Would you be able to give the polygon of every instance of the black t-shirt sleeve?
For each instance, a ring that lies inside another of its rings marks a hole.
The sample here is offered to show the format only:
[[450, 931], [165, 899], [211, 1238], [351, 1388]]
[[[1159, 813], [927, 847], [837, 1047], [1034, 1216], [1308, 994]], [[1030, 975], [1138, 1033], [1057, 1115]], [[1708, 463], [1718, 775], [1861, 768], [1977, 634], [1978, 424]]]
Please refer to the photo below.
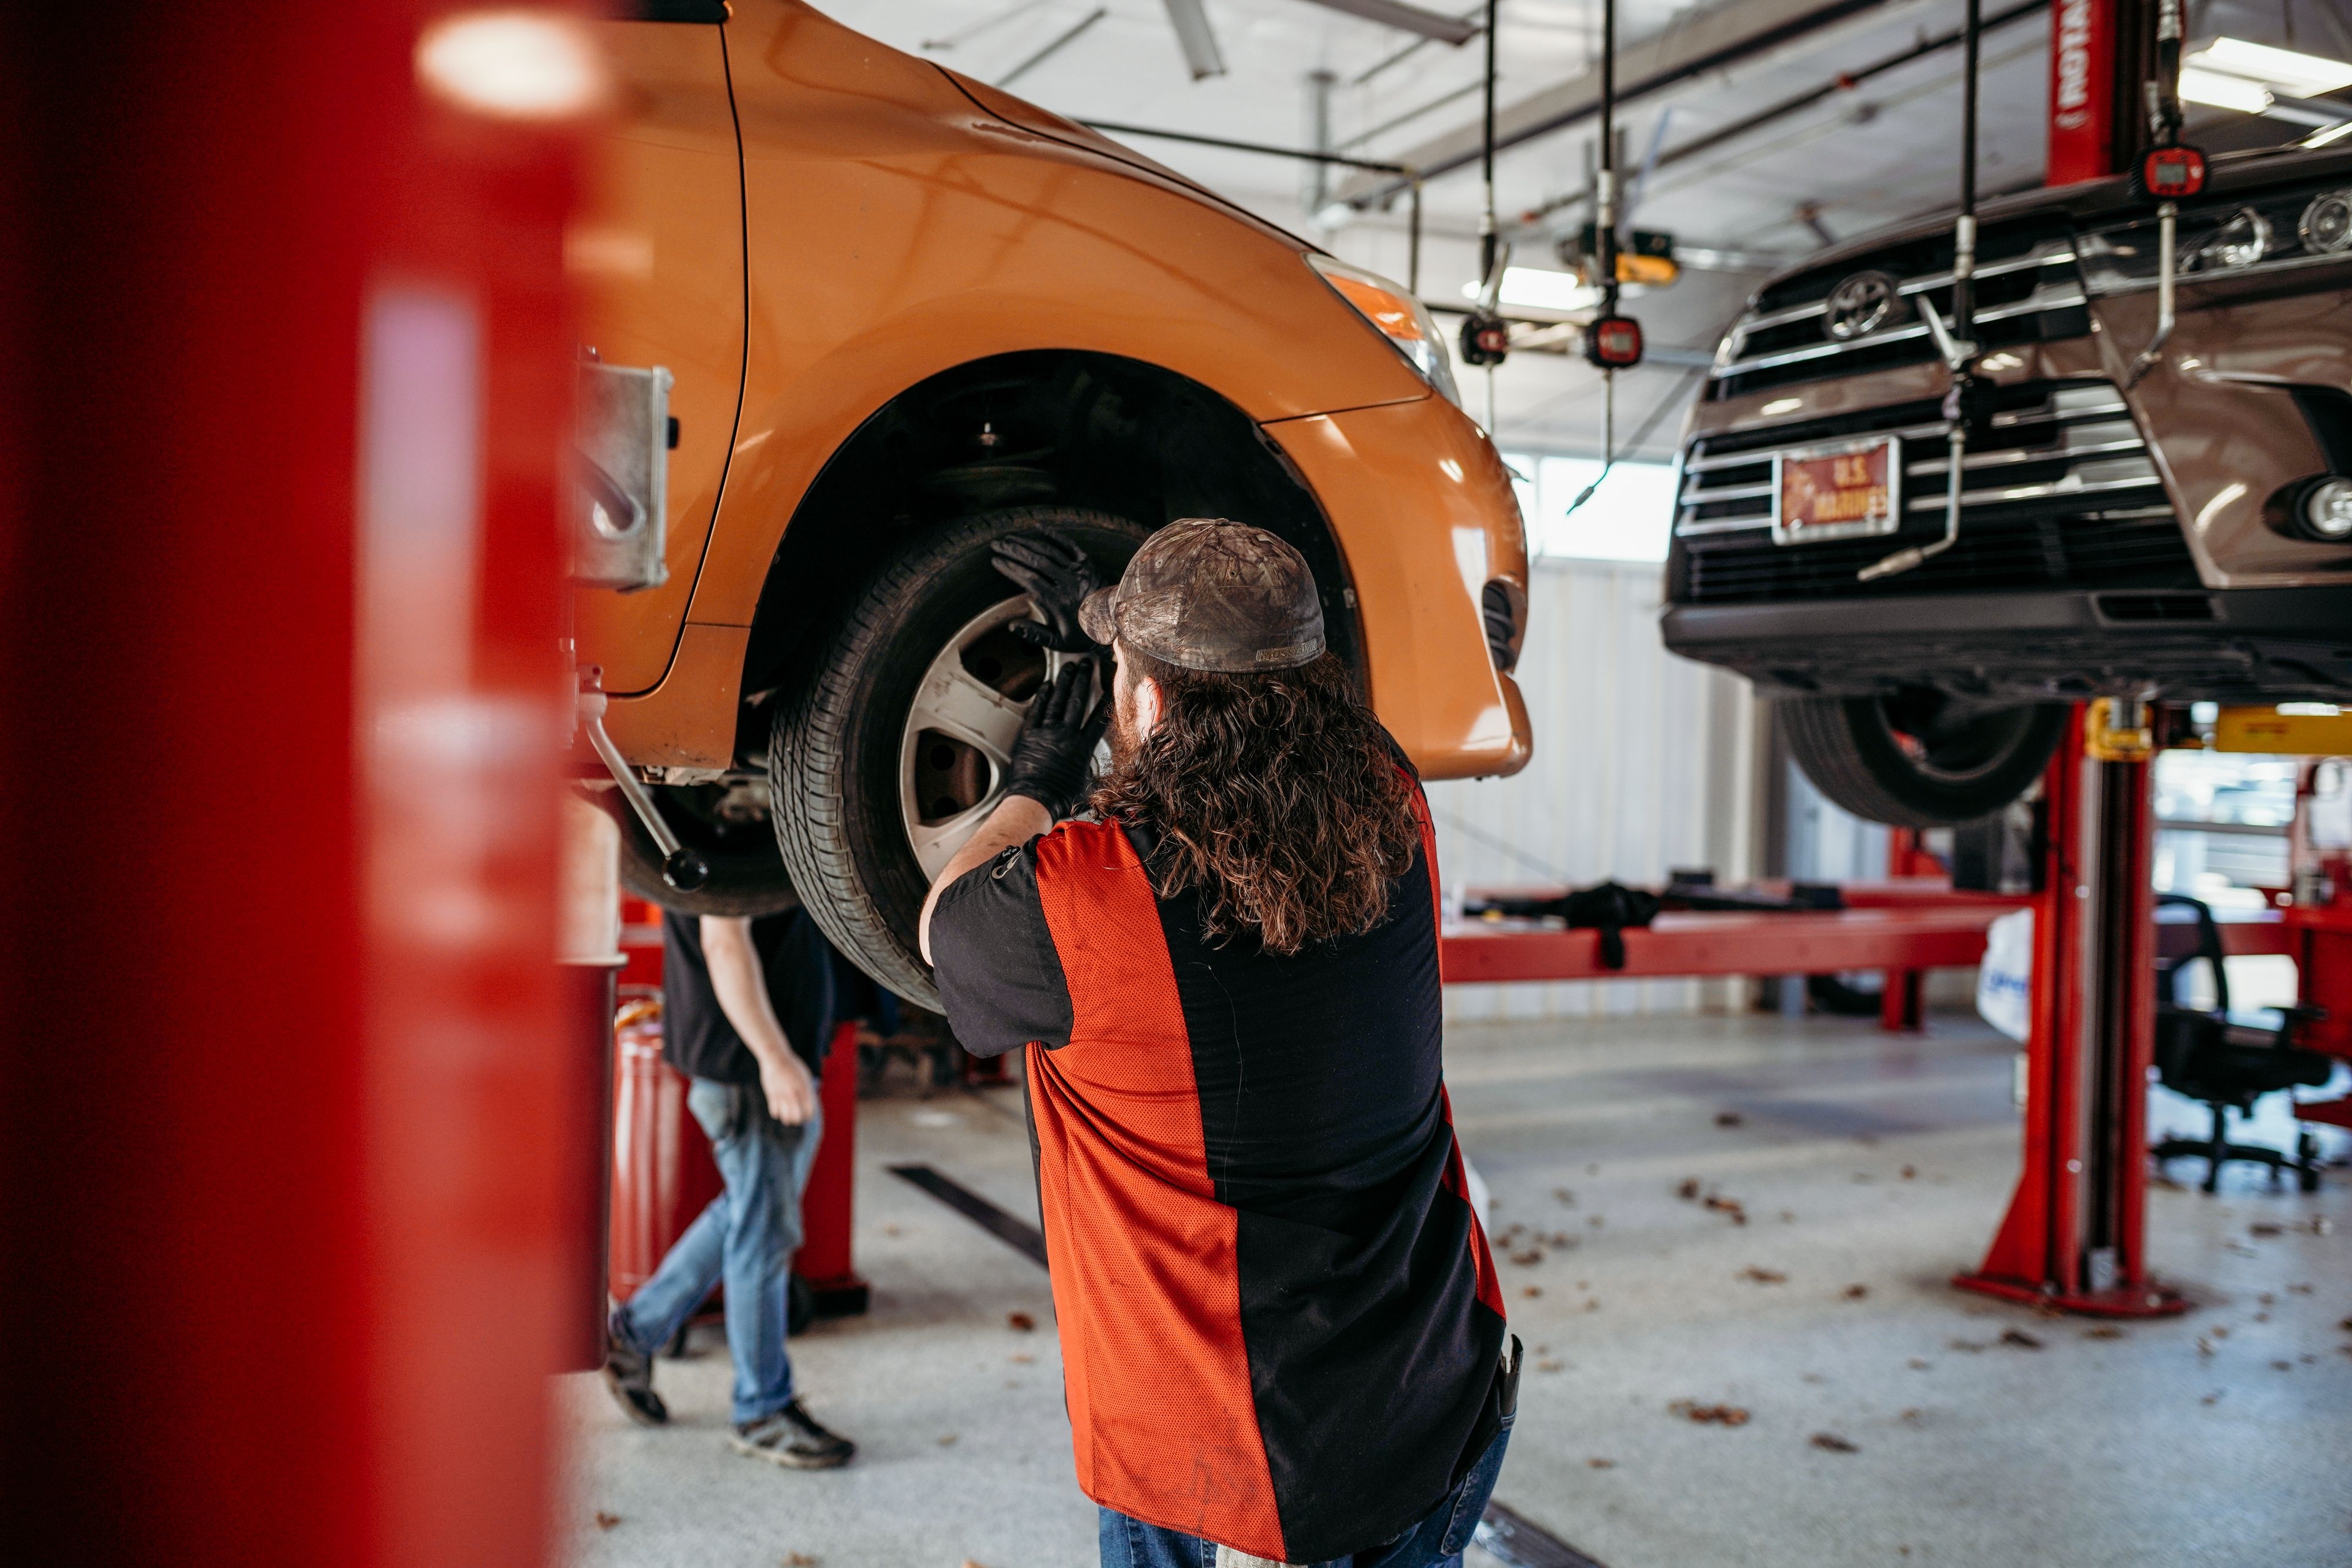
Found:
[[963, 1048], [977, 1056], [997, 1056], [1035, 1040], [1055, 1050], [1068, 1042], [1074, 1015], [1065, 973], [1040, 902], [1034, 845], [1011, 847], [991, 862], [966, 873], [944, 889], [933, 912], [929, 934], [935, 973], [947, 1019]]

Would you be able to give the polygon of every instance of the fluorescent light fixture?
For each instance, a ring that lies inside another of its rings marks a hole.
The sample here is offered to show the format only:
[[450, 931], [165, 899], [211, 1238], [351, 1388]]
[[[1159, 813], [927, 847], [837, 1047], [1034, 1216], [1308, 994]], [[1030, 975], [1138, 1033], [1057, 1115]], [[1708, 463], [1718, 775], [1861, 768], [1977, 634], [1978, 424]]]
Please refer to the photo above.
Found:
[[1192, 80], [1225, 75], [1227, 67], [1202, 0], [1165, 0], [1165, 5]]
[[2272, 93], [2259, 83], [2237, 76], [2192, 68], [2184, 64], [2179, 74], [2179, 95], [2183, 100], [2252, 114], [2262, 114], [2272, 106]]
[[[2188, 96], [2186, 78], [2191, 69], [2203, 73], [2226, 74], [2263, 87], [2280, 96], [2302, 99], [2318, 98], [2352, 86], [2352, 63], [2221, 37], [2183, 58], [2183, 97]], [[2220, 103], [2218, 99], [2197, 100]]]
[[[1498, 295], [1499, 303], [1508, 306], [1566, 312], [1589, 308], [1601, 302], [1601, 290], [1583, 285], [1573, 273], [1541, 268], [1506, 267]], [[1464, 286], [1463, 296], [1473, 300], [1478, 298], [1481, 287], [1475, 281]]]

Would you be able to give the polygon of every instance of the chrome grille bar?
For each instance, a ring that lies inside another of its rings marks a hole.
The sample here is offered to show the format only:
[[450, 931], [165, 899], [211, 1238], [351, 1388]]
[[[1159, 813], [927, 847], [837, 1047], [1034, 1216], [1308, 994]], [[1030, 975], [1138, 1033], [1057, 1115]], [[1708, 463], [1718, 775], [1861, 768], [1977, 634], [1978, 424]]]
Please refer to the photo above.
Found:
[[[1962, 506], [1971, 508], [2073, 497], [2100, 497], [2143, 492], [2162, 497], [2162, 482], [2123, 400], [2110, 383], [2090, 382], [2053, 387], [2042, 407], [1998, 412], [1990, 422], [1994, 430], [2027, 429], [2034, 445], [1976, 451], [1963, 458], [1963, 474], [1984, 476], [1962, 491]], [[1782, 444], [1710, 454], [1703, 438], [1683, 460], [1675, 534], [1689, 538], [1770, 529], [1777, 503], [1772, 481], [1708, 484], [1710, 475], [1769, 467], [1780, 451], [1818, 445], [1823, 439], [1892, 437], [1899, 442], [1939, 440], [1947, 432], [1942, 420], [1881, 430], [1824, 431], [1819, 420], [1795, 423]], [[2064, 465], [2057, 476], [2022, 484], [2000, 484], [2003, 470], [2036, 465]], [[1944, 476], [1948, 460], [1941, 453], [1902, 462], [1905, 476]], [[1940, 492], [1909, 498], [1906, 515], [1933, 511], [1945, 504]]]

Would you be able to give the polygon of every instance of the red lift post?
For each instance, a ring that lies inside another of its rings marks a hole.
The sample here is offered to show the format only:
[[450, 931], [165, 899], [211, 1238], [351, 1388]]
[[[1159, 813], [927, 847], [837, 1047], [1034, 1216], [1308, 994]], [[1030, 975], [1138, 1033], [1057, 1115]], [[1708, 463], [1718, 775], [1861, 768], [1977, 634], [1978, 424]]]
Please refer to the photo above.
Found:
[[[579, 1180], [602, 1131], [579, 1120], [597, 1070], [565, 1033], [554, 963], [558, 758], [564, 733], [557, 522], [573, 353], [561, 257], [574, 161], [569, 121], [505, 118], [425, 87], [417, 47], [442, 6], [402, 0], [241, 6], [0, 6], [0, 179], [9, 220], [0, 234], [0, 668], [1, 795], [0, 981], [20, 1012], [0, 1047], [0, 1320], [17, 1352], [0, 1388], [0, 1420], [15, 1441], [0, 1485], [9, 1563], [171, 1563], [176, 1568], [503, 1568], [548, 1561], [558, 1510], [551, 1374], [573, 1354], [595, 1190]], [[526, 40], [566, 24], [545, 7], [523, 14]]]
[[1982, 1265], [1953, 1281], [1964, 1289], [2053, 1308], [2107, 1316], [2147, 1316], [2180, 1312], [2186, 1302], [2150, 1281], [2144, 1256], [2147, 1084], [2154, 1018], [2151, 767], [2147, 760], [2102, 760], [2093, 754], [2094, 727], [2078, 706], [2045, 779], [2046, 828], [2041, 891], [2034, 895], [2034, 961], [2030, 999], [2023, 1168], [2008, 1210]]

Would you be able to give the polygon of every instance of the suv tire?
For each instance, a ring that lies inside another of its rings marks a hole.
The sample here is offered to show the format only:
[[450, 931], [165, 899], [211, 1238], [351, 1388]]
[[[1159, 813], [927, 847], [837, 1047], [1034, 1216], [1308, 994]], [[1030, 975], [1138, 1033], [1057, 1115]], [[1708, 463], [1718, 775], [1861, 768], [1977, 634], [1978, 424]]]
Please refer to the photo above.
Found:
[[1969, 705], [1927, 690], [1875, 696], [1782, 699], [1777, 706], [1790, 752], [1811, 783], [1829, 800], [1860, 818], [1894, 826], [1922, 829], [1959, 824], [1997, 811], [2022, 794], [2041, 777], [2063, 734], [2068, 709], [2060, 704], [1994, 707]]
[[[1150, 529], [1108, 513], [1047, 505], [1010, 508], [963, 518], [923, 536], [873, 574], [824, 643], [800, 690], [779, 704], [770, 740], [770, 789], [782, 857], [814, 918], [835, 946], [881, 985], [906, 1000], [934, 1010], [940, 1003], [917, 944], [918, 920], [931, 878], [919, 859], [912, 835], [922, 820], [919, 734], [908, 731], [917, 696], [961, 635], [990, 617], [1027, 612], [1019, 590], [994, 570], [990, 547], [1007, 535], [1047, 527], [1080, 543], [1108, 582], [1116, 579]], [[998, 768], [975, 747], [953, 741], [963, 795], [941, 802], [940, 821], [984, 815], [996, 800]], [[1047, 667], [1026, 668], [1014, 643], [1010, 664], [993, 661], [1010, 638], [990, 644], [989, 662], [962, 667], [994, 685], [1003, 701], [1024, 703]]]

